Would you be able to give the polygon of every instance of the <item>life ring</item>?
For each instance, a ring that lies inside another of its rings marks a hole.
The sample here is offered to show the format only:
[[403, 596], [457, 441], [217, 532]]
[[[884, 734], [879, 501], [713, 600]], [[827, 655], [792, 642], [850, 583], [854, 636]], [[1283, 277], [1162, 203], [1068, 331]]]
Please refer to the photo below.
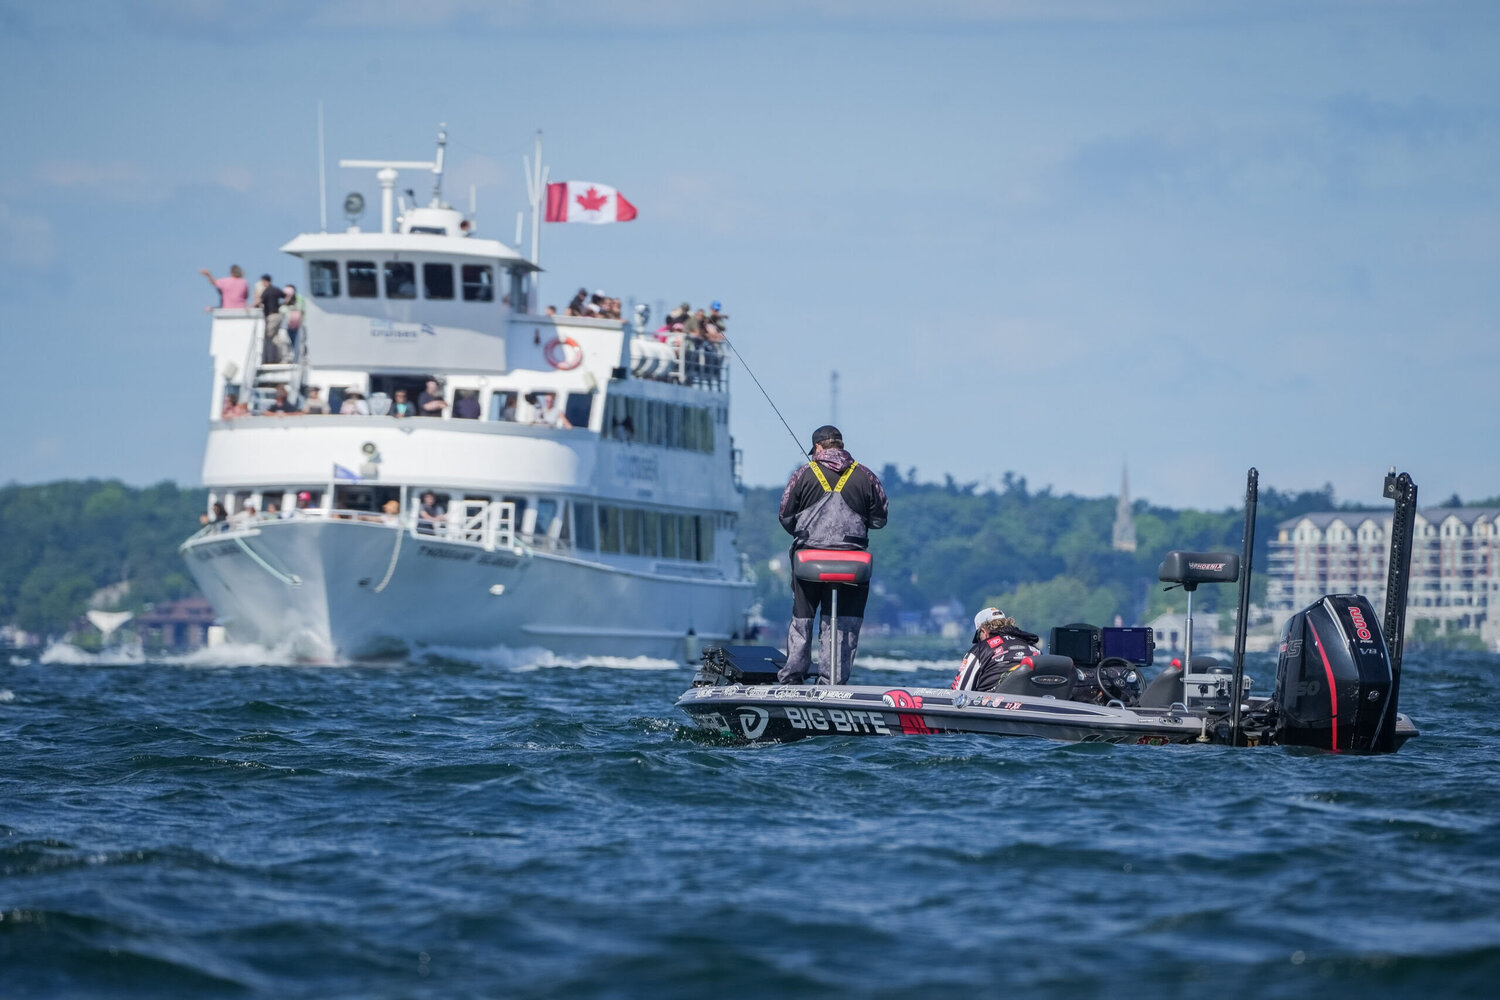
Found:
[[583, 351], [580, 345], [570, 337], [555, 337], [544, 345], [544, 356], [549, 365], [558, 370], [567, 371], [577, 368], [583, 360]]

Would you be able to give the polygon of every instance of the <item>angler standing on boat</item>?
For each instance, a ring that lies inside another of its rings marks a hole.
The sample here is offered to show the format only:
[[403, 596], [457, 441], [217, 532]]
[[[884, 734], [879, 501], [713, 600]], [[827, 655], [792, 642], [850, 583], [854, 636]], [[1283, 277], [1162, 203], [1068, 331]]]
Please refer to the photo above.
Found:
[[[845, 449], [840, 429], [826, 424], [812, 434], [811, 460], [792, 475], [782, 495], [778, 514], [784, 530], [793, 535], [792, 552], [803, 549], [867, 550], [869, 531], [886, 526], [889, 506], [881, 481], [872, 471], [856, 462]], [[825, 683], [846, 683], [853, 664], [870, 584], [841, 585], [836, 637], [830, 635], [832, 584], [804, 581], [792, 575], [793, 615], [789, 628], [786, 663], [777, 674], [780, 683], [801, 684], [811, 668], [812, 621], [821, 607], [820, 659]], [[839, 677], [829, 677], [834, 638], [839, 642]]]

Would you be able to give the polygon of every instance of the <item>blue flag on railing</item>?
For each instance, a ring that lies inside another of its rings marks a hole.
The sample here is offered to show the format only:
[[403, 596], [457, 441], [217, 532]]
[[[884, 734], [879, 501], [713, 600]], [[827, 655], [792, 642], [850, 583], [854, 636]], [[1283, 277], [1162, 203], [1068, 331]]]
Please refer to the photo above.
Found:
[[362, 477], [354, 472], [336, 463], [333, 466], [333, 478], [336, 480], [356, 481], [361, 481]]

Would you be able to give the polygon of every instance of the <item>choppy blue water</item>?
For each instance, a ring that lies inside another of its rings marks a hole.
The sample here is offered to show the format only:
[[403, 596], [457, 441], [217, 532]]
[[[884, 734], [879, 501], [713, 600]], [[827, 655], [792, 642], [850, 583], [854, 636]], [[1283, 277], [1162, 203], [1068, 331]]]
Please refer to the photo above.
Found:
[[[1363, 758], [1269, 749], [1079, 746], [968, 737], [824, 739], [745, 749], [688, 730], [671, 705], [690, 679], [687, 669], [529, 668], [500, 655], [381, 668], [12, 662], [0, 667], [0, 996], [298, 997], [1117, 996], [1155, 997], [1494, 996], [1500, 989], [1500, 719], [1493, 710], [1500, 657], [1411, 657], [1402, 702], [1424, 733], [1396, 756]], [[859, 678], [909, 684], [948, 680], [948, 670], [887, 662]]]

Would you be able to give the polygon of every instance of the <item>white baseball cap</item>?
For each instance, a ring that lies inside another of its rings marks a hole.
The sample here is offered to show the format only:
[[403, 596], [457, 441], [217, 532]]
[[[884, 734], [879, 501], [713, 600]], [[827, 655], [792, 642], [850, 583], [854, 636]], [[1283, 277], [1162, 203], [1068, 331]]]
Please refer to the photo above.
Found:
[[1004, 613], [999, 609], [994, 607], [987, 607], [976, 614], [974, 618], [974, 626], [976, 631], [991, 621], [1006, 617]]

